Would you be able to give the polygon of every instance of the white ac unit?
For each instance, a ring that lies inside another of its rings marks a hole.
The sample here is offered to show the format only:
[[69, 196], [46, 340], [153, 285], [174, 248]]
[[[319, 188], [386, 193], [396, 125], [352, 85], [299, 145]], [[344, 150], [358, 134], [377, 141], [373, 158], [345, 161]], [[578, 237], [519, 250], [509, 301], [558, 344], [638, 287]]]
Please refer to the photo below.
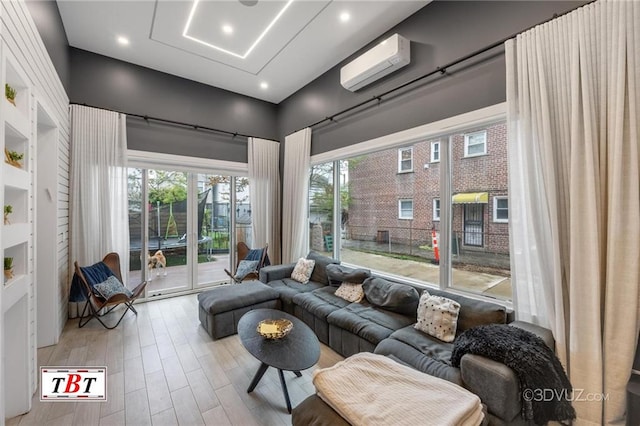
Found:
[[410, 62], [410, 41], [398, 34], [393, 35], [348, 64], [341, 68], [340, 76], [342, 86], [351, 91], [355, 91], [409, 64]]

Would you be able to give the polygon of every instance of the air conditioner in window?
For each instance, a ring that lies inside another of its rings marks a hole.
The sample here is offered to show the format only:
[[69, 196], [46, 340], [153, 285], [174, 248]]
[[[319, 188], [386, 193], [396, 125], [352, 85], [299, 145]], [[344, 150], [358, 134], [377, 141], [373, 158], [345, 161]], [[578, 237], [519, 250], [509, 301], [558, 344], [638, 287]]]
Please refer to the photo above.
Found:
[[394, 34], [348, 64], [341, 68], [340, 76], [342, 86], [351, 91], [356, 91], [405, 66], [410, 63], [410, 41], [398, 34]]

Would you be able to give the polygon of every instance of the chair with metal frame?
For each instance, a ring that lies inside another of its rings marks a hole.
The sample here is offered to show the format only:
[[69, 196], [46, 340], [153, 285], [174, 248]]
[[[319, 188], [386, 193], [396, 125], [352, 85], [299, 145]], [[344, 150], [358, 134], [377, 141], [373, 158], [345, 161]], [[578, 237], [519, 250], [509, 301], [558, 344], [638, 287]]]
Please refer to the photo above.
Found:
[[[80, 328], [87, 324], [91, 319], [96, 318], [106, 329], [112, 329], [118, 326], [128, 311], [130, 310], [137, 315], [137, 312], [133, 306], [134, 301], [142, 294], [148, 282], [144, 281], [131, 290], [131, 297], [123, 292], [114, 294], [107, 298], [103, 296], [93, 287], [97, 284], [101, 283], [111, 275], [115, 276], [121, 283], [123, 282], [120, 267], [120, 259], [118, 253], [113, 252], [107, 254], [102, 261], [91, 266], [85, 267], [78, 266], [78, 261], [74, 262], [75, 270], [75, 274], [81, 284], [87, 300], [80, 319], [79, 326]], [[126, 308], [114, 326], [108, 326], [101, 318], [111, 312], [120, 305], [125, 305]]]

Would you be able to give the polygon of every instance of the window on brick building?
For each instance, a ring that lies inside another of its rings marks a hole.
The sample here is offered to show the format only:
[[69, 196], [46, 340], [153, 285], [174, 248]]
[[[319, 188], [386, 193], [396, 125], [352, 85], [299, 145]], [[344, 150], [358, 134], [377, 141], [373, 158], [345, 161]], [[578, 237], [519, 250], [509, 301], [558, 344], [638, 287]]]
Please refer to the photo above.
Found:
[[399, 200], [398, 205], [398, 215], [399, 219], [413, 219], [413, 200]]
[[433, 220], [435, 221], [439, 221], [440, 219], [440, 199], [436, 199], [433, 199]]
[[501, 223], [507, 223], [509, 215], [508, 214], [508, 196], [495, 196], [493, 206], [493, 221]]
[[487, 151], [487, 134], [486, 130], [470, 133], [465, 134], [464, 139], [464, 148], [465, 146], [464, 155], [466, 157], [470, 157], [474, 156], [485, 155]]
[[402, 148], [398, 150], [398, 173], [404, 173], [413, 172], [413, 146], [408, 148]]
[[440, 141], [433, 141], [435, 142], [431, 142], [431, 156], [430, 160], [432, 163], [441, 161], [440, 160]]

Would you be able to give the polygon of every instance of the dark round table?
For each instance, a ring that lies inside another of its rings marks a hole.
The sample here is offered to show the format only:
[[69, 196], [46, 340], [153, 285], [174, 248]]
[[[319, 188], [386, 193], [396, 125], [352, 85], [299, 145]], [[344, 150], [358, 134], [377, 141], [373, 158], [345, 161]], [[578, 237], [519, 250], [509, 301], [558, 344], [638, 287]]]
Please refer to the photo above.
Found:
[[[238, 334], [243, 345], [252, 356], [259, 360], [261, 364], [252, 381], [247, 391], [249, 393], [253, 391], [268, 368], [272, 367], [277, 368], [288, 411], [291, 414], [291, 405], [284, 377], [282, 371], [292, 371], [300, 378], [300, 371], [310, 368], [319, 361], [320, 351], [319, 341], [313, 331], [303, 322], [297, 318], [282, 311], [271, 309], [256, 309], [248, 312], [240, 318], [238, 325]], [[266, 339], [257, 332], [257, 326], [260, 321], [267, 319], [279, 319], [281, 318], [287, 319], [293, 323], [293, 328], [286, 337], [279, 339]]]

